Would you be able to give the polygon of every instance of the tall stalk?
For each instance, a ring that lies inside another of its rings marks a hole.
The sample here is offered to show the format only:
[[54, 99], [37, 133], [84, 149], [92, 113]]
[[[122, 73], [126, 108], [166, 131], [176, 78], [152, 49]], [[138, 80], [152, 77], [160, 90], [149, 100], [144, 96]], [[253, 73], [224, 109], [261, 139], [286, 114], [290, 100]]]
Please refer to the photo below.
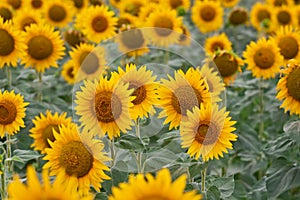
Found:
[[11, 89], [12, 85], [12, 77], [11, 70], [9, 66], [6, 66], [7, 77], [8, 83], [8, 89]]
[[38, 91], [37, 98], [39, 102], [42, 102], [42, 83], [43, 85], [42, 81], [43, 73], [42, 72], [38, 72]]
[[259, 110], [260, 116], [259, 131], [259, 135], [260, 139], [263, 139], [264, 137], [264, 117], [263, 119], [264, 111], [264, 94], [263, 85], [263, 81], [260, 77], [259, 82]]

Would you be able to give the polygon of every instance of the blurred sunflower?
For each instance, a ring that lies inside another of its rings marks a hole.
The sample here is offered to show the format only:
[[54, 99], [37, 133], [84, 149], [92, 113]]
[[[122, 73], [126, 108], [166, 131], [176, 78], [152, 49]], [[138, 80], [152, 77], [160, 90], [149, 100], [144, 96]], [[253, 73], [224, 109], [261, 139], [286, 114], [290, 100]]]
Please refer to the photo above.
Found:
[[283, 64], [283, 56], [281, 56], [280, 51], [276, 44], [273, 40], [267, 40], [264, 38], [260, 38], [257, 42], [253, 42], [253, 41], [249, 44], [243, 54], [243, 55], [245, 59], [245, 63], [247, 63], [247, 69], [252, 71], [253, 76], [265, 79], [274, 78], [276, 74], [278, 74], [280, 70], [280, 68]]
[[259, 31], [263, 31], [270, 32], [274, 30], [276, 26], [275, 25], [275, 21], [274, 8], [271, 6], [267, 4], [263, 4], [258, 2], [252, 6], [250, 16], [250, 21], [252, 25], [255, 29]]
[[73, 1], [73, 5], [77, 11], [77, 12], [81, 12], [84, 8], [88, 7], [89, 3], [89, 1], [87, 0], [71, 0]]
[[267, 4], [277, 7], [286, 6], [292, 6], [294, 5], [294, 1], [292, 0], [266, 0]]
[[240, 0], [221, 0], [222, 6], [227, 8], [231, 8], [238, 4]]
[[234, 26], [242, 25], [242, 24], [246, 25], [248, 21], [248, 11], [243, 7], [236, 7], [232, 9], [229, 14], [228, 19], [229, 23]]
[[81, 87], [81, 91], [76, 92], [76, 98], [75, 103], [78, 105], [75, 107], [76, 113], [80, 118], [79, 120], [86, 131], [90, 131], [94, 135], [98, 134], [102, 138], [106, 133], [110, 139], [120, 136], [120, 132], [126, 133], [128, 129], [131, 130], [131, 125], [133, 125], [130, 115], [130, 109], [133, 105], [132, 100], [135, 98], [130, 96], [135, 89], [128, 89], [129, 84], [124, 85], [120, 84], [118, 79], [113, 75], [108, 81], [107, 78], [101, 77], [99, 81], [84, 81], [84, 86]]
[[14, 27], [11, 21], [3, 22], [2, 18], [0, 16], [0, 69], [4, 67], [6, 65], [14, 67], [16, 67], [19, 59], [20, 58], [22, 53], [25, 49], [26, 47], [24, 43], [24, 41], [23, 34], [19, 31], [14, 29]]
[[131, 15], [127, 13], [125, 13], [121, 14], [117, 19], [117, 23], [116, 25], [117, 31], [118, 33], [123, 31], [124, 27], [126, 29], [128, 27], [135, 27], [137, 23], [135, 18]]
[[182, 143], [182, 148], [189, 148], [187, 153], [191, 156], [195, 156], [195, 160], [202, 156], [203, 161], [213, 160], [214, 158], [219, 159], [219, 156], [223, 158], [223, 153], [228, 153], [227, 149], [232, 149], [232, 145], [231, 141], [237, 141], [237, 135], [231, 133], [236, 130], [233, 126], [237, 121], [231, 121], [231, 117], [228, 117], [229, 113], [225, 111], [225, 108], [219, 110], [218, 106], [215, 104], [208, 104], [207, 106], [201, 105], [200, 109], [197, 107], [193, 108], [192, 112], [190, 111], [187, 112], [187, 120], [182, 121], [180, 128], [180, 132]]
[[297, 16], [298, 26], [299, 28], [300, 26], [300, 6], [298, 5], [294, 8], [295, 10], [295, 12]]
[[202, 195], [198, 194], [196, 190], [192, 190], [188, 192], [184, 192], [186, 185], [186, 175], [182, 175], [178, 178], [172, 182], [172, 177], [170, 172], [166, 167], [157, 172], [156, 177], [149, 173], [145, 175], [141, 174], [134, 175], [130, 175], [129, 178], [128, 183], [123, 183], [119, 184], [119, 187], [112, 187], [112, 194], [109, 198], [109, 200], [124, 200], [124, 198], [132, 200], [165, 200], [169, 199], [176, 200], [198, 200], [202, 199]]
[[179, 36], [179, 40], [178, 44], [184, 46], [189, 46], [191, 43], [191, 34], [187, 27], [188, 26], [186, 26], [183, 24], [182, 23], [181, 30], [182, 28], [182, 32]]
[[225, 85], [222, 80], [222, 79], [218, 73], [215, 69], [208, 66], [209, 65], [205, 65], [200, 68], [200, 70], [201, 74], [205, 81], [208, 88], [208, 90], [210, 93], [214, 93], [217, 95], [221, 95], [219, 94], [225, 90]]
[[213, 55], [216, 51], [221, 50], [228, 50], [228, 51], [232, 50], [232, 44], [231, 42], [225, 33], [223, 33], [221, 34], [212, 36], [207, 38], [204, 45], [205, 51], [208, 56], [211, 55]]
[[284, 75], [280, 79], [278, 83], [276, 88], [278, 92], [276, 98], [283, 102], [282, 103], [280, 107], [280, 108], [284, 108], [284, 112], [290, 111], [290, 114], [296, 114], [300, 116], [300, 65], [298, 61], [293, 59], [293, 60], [288, 61], [287, 67], [282, 71]]
[[114, 36], [116, 34], [115, 29], [116, 24], [117, 26], [117, 18], [113, 15], [115, 15], [113, 11], [110, 11], [108, 7], [106, 6], [92, 6], [82, 11], [78, 17], [77, 22], [79, 28], [82, 27], [82, 31], [87, 37], [87, 38], [93, 42], [98, 43], [104, 40]]
[[103, 0], [89, 0], [90, 5], [93, 6], [100, 6], [105, 5], [105, 1]]
[[74, 84], [75, 82], [75, 76], [77, 73], [76, 68], [75, 70], [75, 65], [73, 61], [74, 60], [70, 60], [66, 62], [62, 67], [62, 69], [61, 74], [65, 81], [69, 83], [70, 84]]
[[120, 4], [119, 9], [121, 14], [124, 13], [128, 13], [132, 15], [133, 16], [138, 17], [139, 14], [142, 7], [146, 5], [146, 1], [142, 0], [129, 0], [123, 1], [125, 0], [121, 1], [120, 0]]
[[22, 56], [22, 64], [25, 64], [25, 68], [32, 67], [38, 72], [44, 72], [48, 68], [52, 66], [57, 68], [58, 66], [56, 61], [64, 56], [64, 49], [65, 51], [64, 43], [60, 36], [58, 31], [54, 31], [53, 27], [43, 24], [38, 25], [34, 24], [31, 24], [30, 27], [26, 27], [25, 38], [25, 43], [27, 47]]
[[155, 82], [156, 76], [154, 76], [152, 71], [146, 69], [146, 66], [141, 66], [138, 70], [135, 64], [127, 64], [125, 71], [119, 66], [118, 71], [116, 74], [117, 80], [118, 78], [121, 84], [129, 84], [129, 89], [134, 89], [133, 93], [130, 95], [136, 97], [131, 101], [134, 105], [130, 110], [130, 114], [133, 119], [136, 120], [140, 118], [148, 117], [148, 113], [152, 115], [156, 112], [153, 105], [157, 103], [157, 95], [156, 93], [157, 85]]
[[170, 8], [174, 10], [176, 10], [180, 8], [182, 8], [186, 11], [188, 11], [190, 7], [191, 4], [190, 0], [160, 0], [160, 5], [164, 7], [165, 8]]
[[191, 11], [191, 17], [193, 22], [203, 34], [211, 31], [217, 30], [222, 27], [223, 21], [223, 9], [219, 1], [215, 1], [205, 0], [203, 1], [196, 1]]
[[46, 3], [46, 1], [44, 0], [26, 0], [24, 1], [25, 7], [31, 8], [29, 9], [33, 10], [37, 10], [42, 11]]
[[91, 185], [98, 192], [100, 192], [101, 184], [103, 181], [111, 178], [105, 174], [105, 171], [109, 171], [109, 168], [104, 164], [111, 159], [103, 153], [104, 145], [101, 140], [92, 138], [92, 135], [86, 132], [80, 134], [76, 125], [72, 124], [68, 126], [62, 126], [59, 128], [60, 134], [54, 131], [55, 142], [50, 142], [51, 148], [46, 148], [46, 155], [43, 159], [49, 161], [42, 167], [45, 169], [50, 168], [50, 175], [56, 176], [56, 181], [59, 184], [64, 185], [74, 193], [79, 192], [80, 196], [85, 196], [89, 194]]
[[151, 13], [147, 20], [145, 24], [147, 24], [145, 26], [150, 28], [145, 29], [146, 34], [145, 34], [149, 41], [155, 45], [158, 46], [166, 47], [168, 46], [179, 42], [180, 35], [182, 32], [181, 25], [182, 27], [182, 19], [181, 17], [177, 17], [177, 13], [175, 10], [167, 9], [160, 7]]
[[299, 59], [300, 57], [300, 48], [299, 50], [300, 44], [300, 31], [290, 26], [285, 26], [287, 27], [282, 27], [277, 31], [276, 32], [275, 37], [274, 35], [275, 42], [280, 49], [280, 52], [282, 56], [283, 56], [285, 61], [287, 61], [290, 59]]
[[25, 126], [23, 119], [24, 118], [26, 114], [25, 113], [26, 108], [25, 107], [30, 103], [24, 102], [24, 97], [19, 94], [14, 94], [16, 93], [12, 90], [11, 92], [6, 91], [2, 92], [0, 89], [0, 136], [2, 139], [5, 135], [5, 133], [12, 135], [16, 134], [20, 129], [20, 128], [24, 128]]
[[87, 41], [86, 37], [83, 34], [80, 30], [77, 30], [73, 28], [67, 28], [69, 29], [65, 29], [62, 33], [62, 36], [66, 44], [70, 46], [71, 47], [76, 47], [82, 43], [86, 43]]
[[154, 12], [160, 5], [161, 4], [154, 3], [150, 3], [145, 6], [141, 7], [141, 8], [138, 15], [138, 20], [137, 18], [138, 24], [142, 27], [143, 27], [144, 23], [153, 11]]
[[241, 72], [241, 67], [244, 63], [242, 59], [232, 52], [227, 50], [223, 50], [215, 53], [212, 57], [212, 59], [207, 59], [206, 64], [210, 65], [212, 67], [217, 68], [219, 72], [222, 77], [225, 84], [228, 85], [229, 85], [234, 82], [237, 72]]
[[32, 24], [42, 24], [43, 22], [43, 20], [40, 12], [35, 10], [29, 10], [29, 9], [25, 7], [26, 8], [22, 9], [18, 12], [17, 13], [13, 19], [13, 23], [17, 30], [23, 31], [27, 31], [26, 30], [25, 28], [28, 27]]
[[192, 110], [193, 107], [198, 106], [198, 107], [202, 104], [206, 105], [220, 100], [215, 94], [209, 92], [206, 84], [204, 79], [199, 71], [193, 68], [189, 68], [185, 74], [182, 70], [177, 70], [174, 74], [174, 78], [168, 75], [169, 80], [163, 79], [161, 80], [162, 84], [158, 88], [157, 93], [159, 98], [158, 105], [164, 110], [159, 113], [158, 118], [166, 117], [164, 124], [170, 123], [169, 129], [176, 128], [180, 125], [180, 121], [185, 118], [188, 110]]
[[23, 184], [18, 175], [14, 175], [14, 180], [9, 183], [7, 192], [8, 192], [8, 200], [22, 200], [26, 197], [30, 197], [31, 200], [51, 199], [68, 200], [92, 200], [94, 196], [90, 195], [83, 197], [82, 198], [76, 190], [73, 194], [71, 191], [65, 189], [66, 186], [57, 182], [58, 181], [51, 182], [48, 174], [48, 170], [42, 170], [42, 180], [40, 183], [40, 178], [38, 177], [36, 172], [33, 166], [29, 166], [27, 169], [27, 184]]
[[295, 9], [291, 9], [290, 7], [286, 6], [282, 6], [280, 7], [276, 7], [274, 10], [274, 16], [275, 22], [277, 26], [277, 29], [281, 28], [279, 27], [282, 26], [292, 26], [297, 27], [298, 25], [298, 21], [297, 14]]
[[75, 82], [78, 82], [87, 79], [92, 80], [97, 79], [106, 73], [106, 67], [105, 52], [104, 48], [100, 46], [95, 46], [91, 44], [83, 43], [82, 43], [74, 49], [73, 47], [71, 52], [69, 52], [69, 53], [74, 63], [75, 73], [76, 71], [75, 78]]
[[47, 23], [55, 27], [60, 27], [62, 28], [68, 25], [72, 20], [75, 13], [75, 8], [67, 1], [55, 0], [51, 0], [53, 1], [45, 1], [45, 5], [43, 9], [44, 16]]
[[24, 6], [24, 0], [4, 0], [4, 2], [5, 2], [11, 6], [15, 11], [17, 11], [23, 8]]
[[28, 135], [34, 139], [34, 141], [31, 146], [35, 149], [33, 150], [41, 151], [42, 154], [46, 154], [45, 149], [50, 147], [49, 142], [49, 140], [54, 143], [55, 139], [53, 131], [55, 130], [58, 134], [59, 132], [59, 127], [63, 125], [66, 126], [71, 123], [71, 118], [67, 118], [67, 113], [63, 113], [59, 115], [56, 111], [53, 115], [51, 111], [47, 110], [45, 115], [41, 112], [40, 115], [35, 117], [32, 121], [34, 125], [30, 130], [29, 129], [30, 135]]
[[145, 38], [143, 30], [141, 29], [131, 28], [133, 29], [126, 30], [126, 29], [122, 32], [118, 34], [115, 38], [115, 42], [118, 43], [118, 47], [119, 51], [127, 54], [134, 57], [140, 56], [148, 52], [149, 52], [149, 50], [147, 46], [147, 41]]
[[3, 2], [0, 2], [0, 17], [2, 17], [4, 21], [5, 22], [13, 19], [14, 13], [12, 7], [10, 5]]

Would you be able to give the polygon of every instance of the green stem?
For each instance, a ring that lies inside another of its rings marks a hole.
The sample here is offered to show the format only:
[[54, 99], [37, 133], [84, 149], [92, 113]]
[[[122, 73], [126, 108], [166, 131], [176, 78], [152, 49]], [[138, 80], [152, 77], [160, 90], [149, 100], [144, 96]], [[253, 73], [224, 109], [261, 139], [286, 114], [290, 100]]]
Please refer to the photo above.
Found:
[[206, 165], [202, 171], [201, 169], [201, 189], [202, 193], [205, 193], [206, 188], [205, 188], [206, 174], [207, 169]]
[[111, 168], [114, 166], [115, 162], [116, 155], [114, 143], [114, 137], [110, 142], [110, 148], [112, 161], [111, 159]]
[[38, 92], [37, 97], [39, 102], [42, 102], [42, 81], [43, 73], [42, 72], [38, 72]]
[[1, 199], [5, 199], [6, 197], [6, 191], [5, 176], [5, 172], [3, 172], [0, 177], [1, 177]]
[[12, 142], [12, 138], [10, 134], [6, 134], [7, 139], [6, 150], [6, 159], [9, 159], [6, 162], [7, 166], [5, 168], [7, 171], [8, 176], [6, 176], [6, 177], [9, 182], [12, 178], [13, 172], [13, 161], [11, 160], [12, 156], [12, 147], [11, 149]]
[[169, 61], [170, 55], [170, 53], [168, 49], [164, 52], [164, 64], [166, 64], [167, 65]]
[[141, 138], [140, 131], [140, 122], [139, 124], [140, 121], [138, 117], [137, 120], [135, 122], [135, 128], [136, 136], [139, 138]]
[[[143, 173], [143, 166], [142, 161], [143, 153], [141, 152], [137, 152], [135, 156], [136, 156], [136, 160], [137, 168], [138, 173]], [[141, 139], [140, 130], [140, 126], [139, 119], [140, 121], [139, 117], [135, 122], [135, 126], [136, 136], [140, 139]]]
[[264, 91], [262, 87], [263, 83], [263, 81], [264, 80], [260, 79], [259, 84], [259, 99], [260, 97], [259, 102], [259, 109], [261, 120], [260, 118], [259, 129], [259, 136], [262, 140], [264, 137], [264, 121], [263, 117], [264, 113]]
[[188, 183], [192, 183], [193, 182], [189, 171], [189, 167], [186, 167], [186, 170]]
[[6, 69], [7, 73], [8, 85], [8, 89], [11, 89], [12, 85], [12, 79], [11, 70], [9, 66], [7, 66]]

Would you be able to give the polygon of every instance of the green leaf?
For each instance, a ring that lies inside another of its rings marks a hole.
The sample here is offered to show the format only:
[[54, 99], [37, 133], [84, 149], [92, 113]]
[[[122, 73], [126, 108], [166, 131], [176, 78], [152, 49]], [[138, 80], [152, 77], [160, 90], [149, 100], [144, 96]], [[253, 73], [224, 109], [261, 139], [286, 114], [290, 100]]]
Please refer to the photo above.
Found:
[[211, 186], [211, 188], [210, 186], [206, 192], [204, 199], [211, 200], [220, 200], [221, 196], [220, 192], [218, 188], [219, 187], [213, 186]]
[[144, 149], [144, 145], [142, 141], [137, 137], [133, 135], [132, 135], [127, 134], [120, 137], [115, 144], [118, 147], [123, 149], [127, 149], [132, 150], [136, 152], [142, 152]]
[[220, 192], [220, 194], [221, 198], [225, 199], [231, 196], [234, 190], [234, 178], [233, 176], [231, 177], [219, 177], [214, 180], [213, 185], [217, 187]]
[[15, 166], [19, 168], [19, 169], [23, 169], [28, 162], [32, 160], [38, 159], [39, 158], [43, 156], [41, 155], [35, 151], [31, 150], [25, 150], [17, 149], [13, 151], [14, 158], [15, 156], [18, 162], [14, 164], [16, 165]]

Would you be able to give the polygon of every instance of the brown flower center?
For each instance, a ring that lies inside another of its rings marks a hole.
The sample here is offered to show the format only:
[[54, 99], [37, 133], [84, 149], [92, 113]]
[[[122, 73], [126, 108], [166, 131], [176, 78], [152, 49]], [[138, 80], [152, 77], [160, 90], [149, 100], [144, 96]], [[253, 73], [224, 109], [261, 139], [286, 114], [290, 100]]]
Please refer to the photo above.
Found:
[[232, 25], [236, 25], [245, 24], [247, 20], [248, 16], [248, 14], [246, 10], [241, 9], [237, 9], [231, 12], [229, 17], [229, 21]]
[[32, 7], [36, 8], [37, 9], [42, 7], [43, 3], [43, 1], [41, 0], [31, 0], [31, 3]]
[[128, 18], [122, 17], [118, 18], [118, 19], [116, 27], [119, 28], [117, 29], [122, 28], [123, 25], [130, 25], [131, 23], [131, 22]]
[[287, 86], [289, 95], [293, 97], [296, 100], [300, 102], [300, 67], [296, 68], [288, 75], [287, 80]]
[[163, 18], [159, 20], [156, 20], [154, 24], [155, 30], [156, 31], [158, 35], [165, 37], [171, 34], [172, 32], [173, 27], [173, 23], [171, 19], [167, 18]]
[[74, 78], [74, 67], [70, 67], [67, 71], [67, 75], [71, 78]]
[[96, 117], [97, 117], [98, 121], [105, 123], [113, 122], [120, 117], [120, 116], [122, 112], [122, 103], [118, 97], [118, 96], [114, 94], [111, 92], [100, 92], [102, 93], [97, 93], [95, 96], [95, 101], [94, 105]]
[[35, 36], [29, 40], [28, 45], [28, 52], [30, 56], [37, 60], [42, 60], [48, 58], [53, 52], [53, 45], [50, 39], [42, 35], [38, 35], [40, 36]]
[[215, 17], [216, 16], [216, 12], [214, 8], [210, 6], [205, 6], [207, 7], [203, 7], [200, 12], [200, 15], [201, 19], [207, 22], [208, 22], [212, 21]]
[[74, 4], [75, 7], [79, 9], [83, 7], [84, 5], [84, 0], [73, 0]]
[[79, 58], [79, 61], [81, 69], [87, 74], [92, 74], [96, 72], [98, 70], [99, 66], [99, 60], [96, 54], [92, 52], [86, 51], [82, 53]]
[[100, 0], [89, 0], [91, 4], [92, 5], [96, 6], [100, 6], [104, 3]]
[[125, 11], [126, 13], [130, 13], [131, 15], [138, 16], [140, 12], [140, 10], [142, 6], [142, 4], [138, 2], [133, 2], [130, 4], [126, 5]]
[[13, 53], [15, 43], [14, 39], [11, 34], [6, 31], [7, 30], [1, 29], [0, 30], [0, 56], [6, 56], [10, 54], [12, 51]]
[[15, 106], [12, 102], [8, 101], [4, 101], [0, 102], [0, 124], [3, 125], [7, 125], [13, 123], [16, 118], [17, 114], [17, 110]]
[[58, 133], [60, 133], [59, 128], [57, 124], [52, 124], [48, 125], [43, 131], [43, 135], [42, 133], [44, 141], [44, 142], [49, 149], [50, 146], [48, 140], [48, 139], [52, 142], [56, 141], [55, 140], [54, 133], [53, 135], [53, 130], [54, 130]]
[[224, 43], [220, 42], [221, 41], [218, 41], [214, 42], [211, 46], [211, 51], [214, 52], [220, 50], [224, 50]]
[[196, 106], [199, 107], [200, 103], [204, 102], [203, 101], [201, 95], [195, 88], [188, 85], [184, 86], [182, 86], [178, 88], [173, 92], [172, 97], [172, 103], [171, 101], [172, 106], [175, 110], [178, 113], [186, 116], [187, 110], [191, 110], [190, 111]]
[[176, 9], [177, 8], [183, 4], [182, 0], [170, 0], [170, 4], [172, 8], [172, 9]]
[[275, 6], [279, 6], [279, 7], [283, 5], [287, 5], [287, 1], [285, 0], [275, 0], [274, 4]]
[[227, 77], [232, 75], [237, 71], [238, 67], [238, 63], [234, 56], [229, 53], [223, 53], [214, 57], [213, 60], [214, 63], [217, 67], [222, 77]]
[[144, 37], [141, 31], [142, 30], [137, 29], [133, 29], [133, 30], [126, 31], [122, 33], [121, 37], [122, 41], [123, 44], [130, 49], [137, 49], [142, 47], [145, 41]]
[[129, 87], [129, 89], [134, 89], [134, 91], [131, 95], [131, 96], [135, 96], [136, 98], [131, 102], [135, 105], [137, 105], [141, 103], [145, 100], [146, 96], [146, 90], [144, 86], [139, 86], [139, 84], [134, 82], [130, 82]]
[[260, 10], [257, 14], [257, 18], [259, 22], [261, 22], [266, 19], [270, 19], [271, 16], [268, 10]]
[[210, 145], [215, 143], [218, 139], [220, 132], [219, 128], [217, 125], [210, 121], [201, 121], [199, 126], [197, 127], [196, 128], [195, 133], [196, 131], [195, 140], [201, 144], [206, 145]]
[[8, 0], [7, 3], [11, 5], [14, 9], [16, 9], [20, 8], [22, 3], [21, 0]]
[[85, 177], [83, 176], [87, 175], [92, 168], [94, 159], [93, 156], [82, 142], [76, 141], [72, 141], [62, 146], [62, 148], [59, 159], [61, 166], [65, 167], [66, 173], [67, 175], [71, 176], [75, 176], [78, 178]]
[[299, 49], [297, 40], [292, 37], [287, 36], [287, 37], [282, 38], [279, 42], [278, 47], [279, 45], [281, 56], [282, 54], [285, 59], [291, 59], [297, 56]]
[[36, 24], [37, 23], [34, 19], [30, 17], [27, 17], [23, 19], [21, 23], [22, 29], [24, 31], [26, 31], [25, 27], [26, 29], [26, 27], [31, 25], [32, 24]]
[[75, 31], [65, 31], [64, 38], [67, 43], [72, 47], [76, 47], [76, 45], [78, 45], [83, 42], [82, 34]]
[[108, 22], [106, 18], [102, 16], [99, 16], [95, 17], [92, 21], [92, 27], [94, 31], [98, 33], [100, 32], [104, 32], [108, 27]]
[[278, 22], [283, 25], [286, 25], [290, 23], [291, 19], [291, 15], [286, 11], [282, 11], [278, 13], [277, 18]]
[[13, 16], [11, 11], [7, 8], [3, 7], [0, 7], [0, 16], [4, 19], [4, 23], [5, 22], [12, 19], [12, 15]]
[[66, 17], [67, 14], [65, 8], [59, 5], [53, 5], [49, 10], [48, 12], [49, 18], [55, 22], [59, 22], [63, 21]]
[[262, 48], [258, 50], [257, 50], [254, 56], [254, 61], [257, 66], [262, 69], [267, 69], [273, 66], [273, 65], [275, 61], [275, 56], [273, 52], [266, 48]]

